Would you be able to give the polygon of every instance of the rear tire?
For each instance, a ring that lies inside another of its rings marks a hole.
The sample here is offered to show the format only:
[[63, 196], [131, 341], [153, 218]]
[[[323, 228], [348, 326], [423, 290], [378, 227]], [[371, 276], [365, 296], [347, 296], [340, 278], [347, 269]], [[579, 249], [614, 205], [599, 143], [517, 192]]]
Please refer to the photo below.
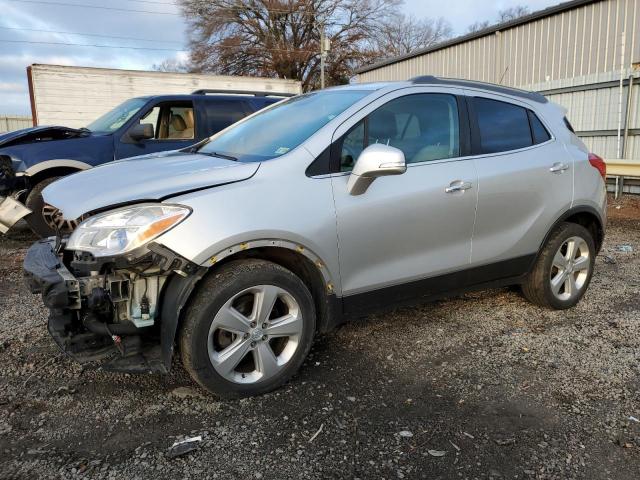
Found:
[[315, 332], [316, 316], [313, 299], [305, 284], [293, 273], [277, 264], [257, 259], [231, 261], [204, 279], [187, 310], [179, 337], [179, 342], [183, 364], [193, 379], [206, 389], [224, 398], [234, 398], [264, 394], [281, 386], [298, 370], [310, 350]]
[[566, 309], [575, 306], [583, 296], [587, 289], [593, 273], [596, 252], [594, 239], [589, 231], [581, 225], [573, 223], [562, 223], [551, 234], [540, 253], [532, 270], [528, 275], [522, 285], [522, 292], [527, 299], [537, 305], [554, 309]]

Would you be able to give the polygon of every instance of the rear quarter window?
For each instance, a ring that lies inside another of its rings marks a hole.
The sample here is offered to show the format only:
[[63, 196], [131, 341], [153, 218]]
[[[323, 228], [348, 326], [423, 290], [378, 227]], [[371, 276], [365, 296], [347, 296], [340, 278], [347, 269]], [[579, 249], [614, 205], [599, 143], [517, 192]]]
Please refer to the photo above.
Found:
[[536, 144], [543, 143], [551, 139], [551, 137], [549, 133], [535, 113], [531, 111], [528, 111], [531, 128], [531, 132], [533, 137], [533, 143]]

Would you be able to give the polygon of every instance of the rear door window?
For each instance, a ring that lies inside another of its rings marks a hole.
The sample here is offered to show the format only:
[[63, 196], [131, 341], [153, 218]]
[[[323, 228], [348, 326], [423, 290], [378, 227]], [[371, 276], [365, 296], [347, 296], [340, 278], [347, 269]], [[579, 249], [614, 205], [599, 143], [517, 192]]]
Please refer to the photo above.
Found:
[[228, 99], [207, 100], [205, 105], [208, 131], [206, 133], [207, 136], [213, 135], [248, 115], [252, 111], [243, 98], [232, 98]]
[[505, 102], [479, 97], [474, 97], [472, 101], [476, 114], [480, 138], [481, 152], [487, 154], [519, 149], [533, 145], [527, 110], [522, 107]]

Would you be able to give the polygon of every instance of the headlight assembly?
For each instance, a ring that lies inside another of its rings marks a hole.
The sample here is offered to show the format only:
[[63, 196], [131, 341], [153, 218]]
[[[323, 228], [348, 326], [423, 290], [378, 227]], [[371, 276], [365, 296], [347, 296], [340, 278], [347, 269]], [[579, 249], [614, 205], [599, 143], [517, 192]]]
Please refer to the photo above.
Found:
[[182, 222], [192, 212], [189, 208], [177, 205], [151, 204], [145, 204], [114, 210], [94, 216], [81, 223], [74, 231], [65, 247], [70, 250], [78, 250], [92, 253], [96, 257], [103, 257], [124, 254], [144, 245]]

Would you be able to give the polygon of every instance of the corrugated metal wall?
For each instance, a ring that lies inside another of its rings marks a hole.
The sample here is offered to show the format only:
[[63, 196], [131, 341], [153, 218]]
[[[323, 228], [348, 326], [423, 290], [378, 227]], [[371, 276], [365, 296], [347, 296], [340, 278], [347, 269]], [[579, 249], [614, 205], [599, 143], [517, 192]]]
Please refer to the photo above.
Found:
[[[629, 90], [626, 84], [622, 86], [622, 98], [620, 94], [620, 72], [612, 72], [607, 75], [601, 74], [595, 77], [573, 79], [574, 86], [589, 85], [602, 87], [587, 90], [571, 91], [560, 93], [547, 93], [546, 97], [551, 101], [560, 104], [567, 109], [569, 118], [574, 128], [579, 134], [584, 143], [594, 152], [607, 159], [617, 159], [622, 152], [624, 140], [618, 138], [618, 126], [620, 121], [621, 132], [619, 136], [623, 137], [623, 130], [626, 119], [620, 116], [625, 114], [627, 105], [629, 105], [628, 128], [631, 132], [624, 148], [624, 158], [640, 160], [640, 137], [637, 132], [640, 128], [640, 72], [633, 73], [634, 81], [631, 101], [627, 103], [627, 97]], [[546, 85], [538, 85], [524, 86], [529, 89], [545, 92]], [[551, 82], [552, 88], [559, 88], [560, 83], [568, 82]], [[631, 71], [625, 70], [623, 77], [627, 79]], [[615, 86], [611, 85], [613, 80]]]
[[300, 81], [266, 78], [223, 76], [196, 74], [153, 72], [46, 65], [34, 65], [30, 67], [32, 84], [32, 101], [38, 125], [62, 125], [72, 127], [83, 127], [122, 102], [133, 97], [162, 94], [188, 94], [198, 89], [248, 90], [281, 92], [298, 94], [302, 91]]
[[[629, 118], [629, 129], [633, 130], [628, 139], [623, 158], [640, 161], [640, 136], [636, 133], [640, 126], [640, 48], [640, 0], [602, 0], [577, 7], [455, 45], [374, 69], [358, 75], [358, 82], [401, 80], [426, 74], [491, 82], [542, 92], [551, 100], [567, 108], [569, 118], [585, 143], [595, 152], [608, 159], [617, 159], [621, 150], [617, 130], [623, 127], [628, 87], [621, 87], [610, 84], [632, 74], [636, 76]], [[568, 89], [589, 85], [597, 88], [553, 94], [545, 92], [563, 88]]]
[[22, 116], [16, 116], [0, 115], [0, 133], [3, 133], [31, 127], [32, 125], [32, 117]]
[[[405, 80], [414, 76], [427, 74], [484, 81], [512, 86], [519, 86], [616, 70], [620, 68], [621, 62], [628, 67], [633, 62], [640, 62], [640, 0], [603, 0], [517, 26], [456, 45], [375, 69], [358, 75], [358, 81], [363, 82]], [[625, 44], [622, 56], [623, 31]]]

